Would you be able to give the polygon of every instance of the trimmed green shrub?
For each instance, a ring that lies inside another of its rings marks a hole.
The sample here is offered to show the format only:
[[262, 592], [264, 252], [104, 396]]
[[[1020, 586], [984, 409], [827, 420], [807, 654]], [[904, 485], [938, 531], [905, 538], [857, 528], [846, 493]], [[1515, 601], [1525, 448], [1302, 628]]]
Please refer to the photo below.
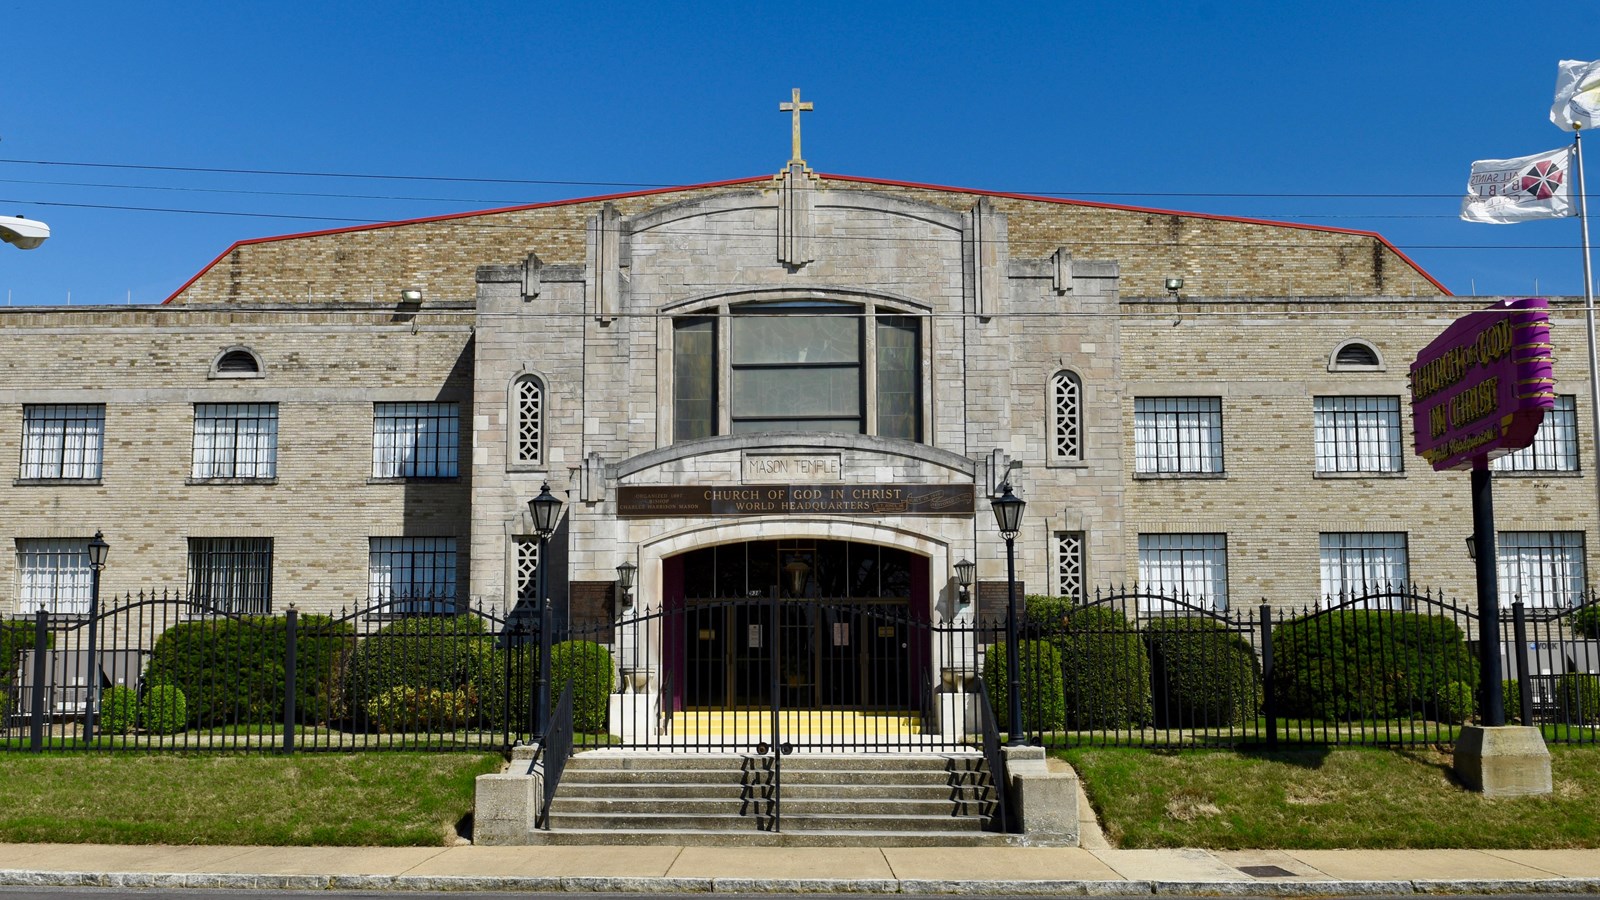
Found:
[[[353, 711], [364, 715], [368, 724], [377, 724], [375, 706], [377, 699], [395, 688], [405, 687], [444, 691], [464, 690], [472, 685], [474, 697], [499, 695], [504, 664], [496, 665], [495, 638], [486, 632], [484, 620], [476, 615], [462, 614], [451, 616], [412, 616], [391, 622], [359, 643], [349, 663], [346, 694]], [[476, 719], [478, 712], [475, 708], [467, 718]]]
[[1557, 677], [1555, 691], [1558, 715], [1562, 724], [1591, 725], [1600, 724], [1600, 675], [1568, 673]]
[[1501, 682], [1503, 706], [1507, 722], [1521, 722], [1521, 704], [1520, 683], [1514, 679], [1506, 679]]
[[[188, 701], [190, 723], [197, 728], [236, 723], [257, 724], [282, 721], [286, 680], [287, 618], [283, 616], [248, 616], [191, 621], [174, 625], [157, 637], [146, 678], [149, 683], [164, 682], [179, 687]], [[311, 724], [340, 717], [339, 676], [354, 633], [348, 623], [334, 623], [331, 617], [301, 614], [297, 622], [296, 720]]]
[[160, 735], [173, 734], [183, 731], [189, 719], [185, 693], [176, 685], [163, 682], [150, 683], [138, 705], [138, 722], [143, 729], [151, 733]]
[[1415, 713], [1437, 714], [1440, 695], [1451, 682], [1462, 681], [1476, 691], [1477, 668], [1459, 627], [1445, 616], [1383, 610], [1345, 610], [1288, 620], [1274, 629], [1275, 686], [1280, 715], [1345, 721], [1407, 717]]
[[401, 686], [388, 690], [371, 701], [368, 708], [373, 724], [383, 732], [453, 731], [468, 724], [478, 709], [478, 699], [473, 689], [469, 687], [454, 690]]
[[[533, 727], [533, 707], [538, 674], [538, 645], [525, 641], [506, 647], [498, 647], [490, 650], [483, 667], [473, 673], [471, 685], [477, 693], [480, 715], [485, 727], [496, 729], [508, 727], [515, 732], [531, 731]], [[553, 704], [558, 697], [551, 698]]]
[[1260, 706], [1260, 666], [1250, 642], [1218, 620], [1204, 616], [1175, 616], [1153, 619], [1144, 625], [1144, 636], [1149, 649], [1153, 676], [1154, 718], [1157, 727], [1222, 727], [1240, 724], [1256, 716]]
[[571, 679], [573, 690], [573, 728], [578, 733], [602, 733], [606, 730], [610, 694], [615, 683], [615, 669], [610, 652], [602, 644], [586, 641], [567, 641], [555, 645], [551, 651], [551, 709], [555, 708], [567, 681]]
[[[1060, 652], [1048, 641], [1022, 640], [1018, 642], [1019, 676], [1021, 682], [1023, 726], [1030, 731], [1053, 731], [1062, 728], [1065, 718], [1065, 700]], [[989, 646], [983, 664], [982, 673], [1000, 730], [1009, 730], [1009, 687], [1006, 645], [1002, 641]]]
[[1063, 665], [1064, 727], [1085, 730], [1142, 727], [1151, 721], [1150, 660], [1137, 630], [1118, 609], [1107, 606], [1077, 606], [1065, 597], [1028, 596], [1027, 605], [1029, 634], [1047, 640], [1059, 650]]
[[123, 685], [114, 685], [104, 691], [100, 699], [99, 718], [99, 728], [101, 732], [109, 734], [126, 734], [134, 728], [137, 714], [138, 696], [135, 691]]
[[[1460, 681], [1454, 681], [1445, 686], [1439, 693], [1437, 720], [1447, 724], [1464, 724], [1476, 713], [1476, 693], [1470, 684]], [[1506, 682], [1501, 682], [1503, 691]]]
[[1584, 638], [1595, 639], [1600, 637], [1600, 603], [1592, 603], [1579, 608], [1571, 616], [1571, 628], [1575, 634]]

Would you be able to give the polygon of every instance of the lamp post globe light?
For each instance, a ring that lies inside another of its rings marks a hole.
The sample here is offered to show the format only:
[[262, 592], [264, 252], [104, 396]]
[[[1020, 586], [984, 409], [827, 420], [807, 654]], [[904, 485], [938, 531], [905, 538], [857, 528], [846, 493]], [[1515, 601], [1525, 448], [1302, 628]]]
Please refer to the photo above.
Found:
[[1017, 620], [1015, 571], [1015, 542], [1026, 503], [1014, 494], [1008, 479], [1000, 486], [1002, 495], [991, 503], [998, 528], [1006, 542], [1008, 570], [1008, 600], [1006, 625], [1009, 722], [1008, 746], [1025, 746], [1027, 742], [1022, 710]]
[[539, 687], [537, 693], [535, 723], [535, 737], [542, 742], [547, 733], [550, 710], [550, 694], [552, 631], [553, 626], [548, 591], [548, 549], [549, 539], [555, 530], [562, 506], [561, 500], [553, 496], [546, 481], [542, 486], [539, 495], [529, 501], [528, 506], [539, 543], [536, 577], [536, 587], [540, 621], [539, 656]]
[[87, 545], [87, 552], [91, 570], [91, 594], [88, 614], [86, 696], [83, 738], [85, 742], [92, 742], [95, 736], [101, 681], [97, 655], [97, 632], [101, 571], [106, 565], [110, 547], [105, 540], [101, 531], [97, 530], [93, 538]]

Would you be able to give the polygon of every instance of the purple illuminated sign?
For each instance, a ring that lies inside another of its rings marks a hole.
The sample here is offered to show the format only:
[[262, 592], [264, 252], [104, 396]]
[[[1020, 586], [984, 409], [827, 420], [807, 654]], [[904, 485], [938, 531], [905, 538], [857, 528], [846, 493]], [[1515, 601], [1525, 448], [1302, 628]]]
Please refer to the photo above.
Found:
[[1554, 406], [1554, 382], [1548, 320], [1548, 302], [1540, 297], [1501, 301], [1488, 309], [1461, 317], [1419, 353], [1409, 372], [1416, 452], [1439, 470], [1469, 467], [1479, 457], [1492, 458], [1529, 446], [1545, 412]]

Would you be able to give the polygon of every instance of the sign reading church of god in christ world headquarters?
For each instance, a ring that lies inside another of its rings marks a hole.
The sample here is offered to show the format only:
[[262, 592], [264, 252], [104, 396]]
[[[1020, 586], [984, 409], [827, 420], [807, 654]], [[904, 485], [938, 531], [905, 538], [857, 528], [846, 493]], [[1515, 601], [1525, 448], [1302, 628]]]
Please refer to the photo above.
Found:
[[1479, 457], [1492, 458], [1529, 446], [1547, 410], [1554, 407], [1554, 384], [1547, 301], [1539, 297], [1501, 301], [1489, 308], [1460, 318], [1420, 352], [1409, 372], [1416, 451], [1438, 471], [1468, 467]]

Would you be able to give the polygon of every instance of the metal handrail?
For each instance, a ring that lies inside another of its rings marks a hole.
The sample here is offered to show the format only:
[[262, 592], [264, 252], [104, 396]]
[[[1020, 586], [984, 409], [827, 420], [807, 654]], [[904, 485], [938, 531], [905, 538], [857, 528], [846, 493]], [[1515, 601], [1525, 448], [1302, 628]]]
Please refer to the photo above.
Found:
[[571, 756], [573, 740], [573, 683], [568, 679], [555, 709], [551, 715], [550, 725], [540, 750], [544, 763], [544, 774], [543, 781], [544, 795], [537, 821], [538, 828], [550, 830], [549, 811], [559, 785], [567, 759]]
[[998, 726], [986, 685], [981, 676], [976, 676], [975, 682], [982, 736], [982, 752], [990, 773], [990, 778], [995, 790], [996, 805], [987, 827], [990, 830], [1005, 833], [1016, 833], [1009, 819], [1009, 812], [1006, 797], [1008, 782], [1004, 752], [1001, 743]]

